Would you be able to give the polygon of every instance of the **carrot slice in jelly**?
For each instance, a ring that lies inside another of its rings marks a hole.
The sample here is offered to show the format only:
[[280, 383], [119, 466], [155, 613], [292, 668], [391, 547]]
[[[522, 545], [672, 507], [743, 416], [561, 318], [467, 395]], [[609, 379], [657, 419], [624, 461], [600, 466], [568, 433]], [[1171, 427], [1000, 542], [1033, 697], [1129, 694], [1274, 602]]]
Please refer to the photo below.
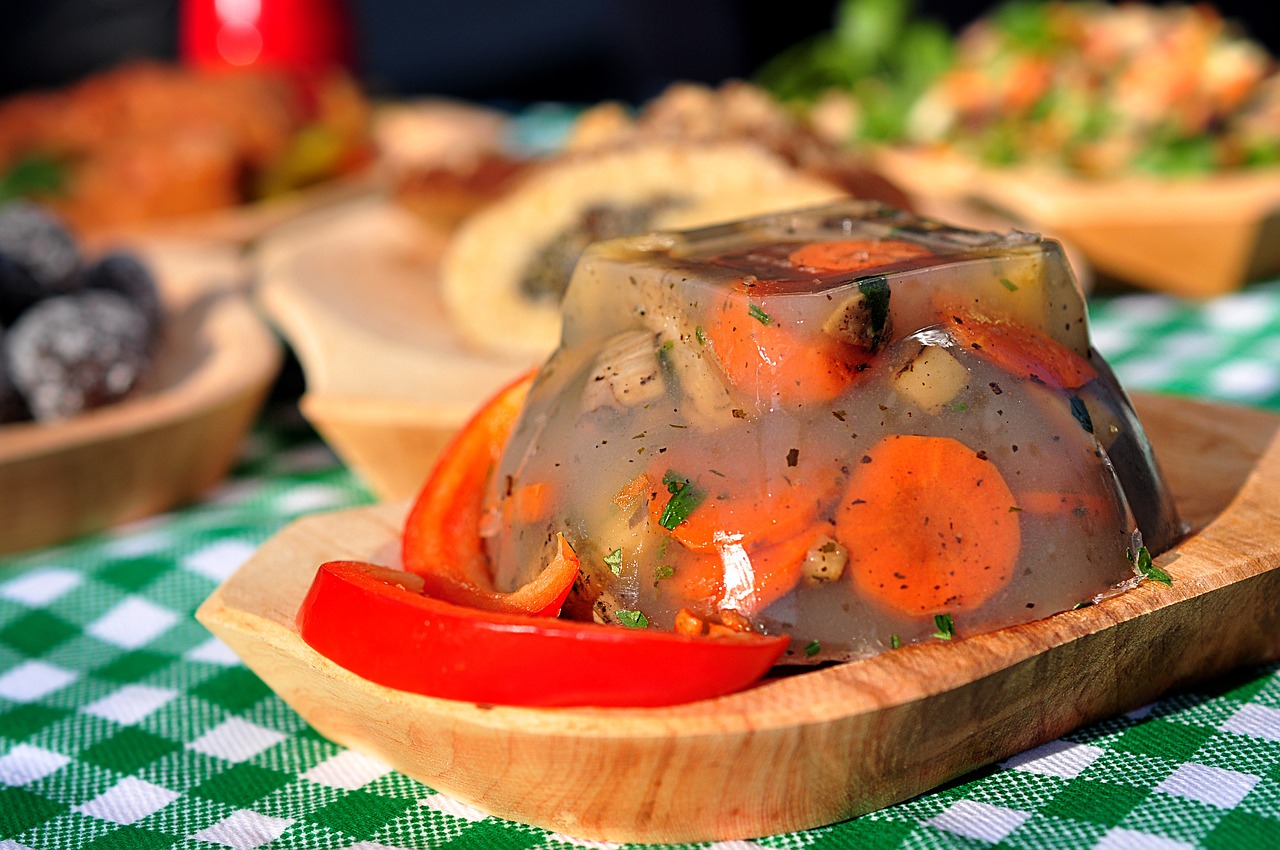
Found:
[[1012, 577], [1021, 546], [1021, 529], [1015, 499], [997, 467], [954, 438], [893, 434], [875, 445], [855, 468], [838, 515], [836, 535], [849, 551], [848, 573], [864, 597], [904, 615], [925, 615], [974, 609], [997, 593]]

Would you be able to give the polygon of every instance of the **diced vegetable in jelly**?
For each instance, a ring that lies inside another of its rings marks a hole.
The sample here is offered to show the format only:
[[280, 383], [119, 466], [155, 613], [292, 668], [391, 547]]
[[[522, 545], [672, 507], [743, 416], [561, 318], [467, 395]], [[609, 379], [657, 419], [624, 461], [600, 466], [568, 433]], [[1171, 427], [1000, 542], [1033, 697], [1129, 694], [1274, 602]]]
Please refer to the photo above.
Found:
[[862, 657], [914, 642], [972, 635], [1047, 616], [1120, 591], [1136, 582], [1139, 546], [1157, 554], [1175, 543], [1182, 529], [1142, 428], [1110, 370], [1090, 345], [1085, 302], [1058, 243], [1031, 234], [964, 231], [868, 203], [847, 203], [703, 229], [600, 242], [586, 252], [565, 295], [563, 343], [542, 369], [493, 477], [482, 531], [500, 589], [528, 581], [562, 534], [580, 556], [582, 572], [565, 615], [665, 629], [728, 628], [791, 634], [795, 662]]

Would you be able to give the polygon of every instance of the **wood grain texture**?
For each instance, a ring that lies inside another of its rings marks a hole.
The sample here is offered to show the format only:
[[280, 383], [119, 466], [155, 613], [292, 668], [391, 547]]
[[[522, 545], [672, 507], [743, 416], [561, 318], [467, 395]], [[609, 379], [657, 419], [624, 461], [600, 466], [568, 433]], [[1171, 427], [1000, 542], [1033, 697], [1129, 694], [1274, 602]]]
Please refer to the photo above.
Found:
[[293, 625], [296, 610], [320, 561], [348, 557], [393, 563], [406, 504], [397, 503], [303, 519], [280, 532], [206, 601], [196, 615], [323, 735], [374, 755], [416, 779], [484, 811], [584, 838], [652, 842], [701, 841], [750, 837], [823, 825], [901, 800], [1097, 720], [1141, 706], [1168, 692], [1234, 668], [1280, 658], [1280, 418], [1260, 411], [1142, 395], [1137, 406], [1194, 533], [1156, 562], [1173, 577], [1172, 587], [1150, 582], [1093, 606], [1021, 626], [947, 643], [915, 645], [865, 660], [775, 678], [725, 698], [662, 709], [535, 709], [490, 707], [413, 695], [374, 685], [336, 666], [301, 642]]
[[152, 371], [133, 397], [55, 424], [23, 423], [0, 427], [0, 554], [55, 543], [162, 511], [192, 499], [219, 481], [234, 461], [281, 365], [280, 343], [253, 310], [245, 293], [245, 270], [234, 249], [202, 243], [167, 241], [136, 244], [156, 273], [169, 316]]

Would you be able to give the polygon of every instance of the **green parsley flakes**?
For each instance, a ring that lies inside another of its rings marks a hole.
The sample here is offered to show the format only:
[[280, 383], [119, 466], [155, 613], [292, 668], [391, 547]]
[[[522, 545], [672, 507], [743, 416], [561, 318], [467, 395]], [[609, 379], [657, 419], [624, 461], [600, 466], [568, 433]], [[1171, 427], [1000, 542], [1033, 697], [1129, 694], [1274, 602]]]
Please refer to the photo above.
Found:
[[614, 575], [621, 575], [621, 569], [623, 560], [621, 548], [617, 548], [604, 556], [603, 560], [606, 566], [608, 566]]
[[935, 631], [932, 636], [939, 639], [946, 640], [951, 640], [954, 636], [954, 627], [952, 615], [944, 613], [935, 615], [933, 618], [935, 626]]
[[627, 628], [638, 629], [648, 628], [649, 622], [646, 616], [640, 610], [631, 610], [619, 609], [615, 611], [615, 615], [619, 623]]
[[773, 321], [770, 315], [765, 312], [757, 305], [753, 303], [748, 306], [748, 314], [765, 326], [770, 325]]
[[659, 525], [668, 530], [673, 530], [684, 521], [703, 502], [707, 492], [694, 486], [690, 479], [682, 477], [669, 469], [663, 477], [663, 482], [671, 495], [659, 519]]
[[804, 651], [806, 657], [812, 657], [821, 652], [821, 646], [819, 640], [813, 639], [805, 646]]
[[1126, 556], [1134, 565], [1138, 572], [1148, 579], [1170, 586], [1172, 582], [1172, 578], [1160, 568], [1154, 565], [1149, 549], [1145, 546], [1140, 546], [1135, 554], [1132, 550], [1126, 548]]
[[1001, 285], [1007, 290], [1011, 292], [1016, 292], [1019, 288], [1016, 284], [1007, 278], [1002, 277], [1000, 280]]

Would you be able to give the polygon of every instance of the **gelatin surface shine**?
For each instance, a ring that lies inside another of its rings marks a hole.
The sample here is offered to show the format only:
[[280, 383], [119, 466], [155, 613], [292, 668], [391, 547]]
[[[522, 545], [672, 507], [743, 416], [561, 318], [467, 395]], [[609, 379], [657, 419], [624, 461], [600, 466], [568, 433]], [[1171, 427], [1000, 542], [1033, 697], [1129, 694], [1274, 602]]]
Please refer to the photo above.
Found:
[[542, 369], [491, 481], [482, 531], [500, 588], [525, 583], [549, 561], [556, 534], [562, 532], [581, 558], [582, 571], [565, 616], [675, 630], [743, 629], [792, 635], [791, 661], [804, 662], [861, 657], [946, 634], [962, 637], [1047, 616], [1132, 585], [1137, 540], [1157, 554], [1175, 543], [1181, 528], [1148, 442], [1126, 396], [1089, 340], [1086, 305], [1058, 243], [1030, 234], [960, 230], [863, 201], [845, 203], [706, 228], [597, 243], [583, 256], [565, 296], [563, 342]]

